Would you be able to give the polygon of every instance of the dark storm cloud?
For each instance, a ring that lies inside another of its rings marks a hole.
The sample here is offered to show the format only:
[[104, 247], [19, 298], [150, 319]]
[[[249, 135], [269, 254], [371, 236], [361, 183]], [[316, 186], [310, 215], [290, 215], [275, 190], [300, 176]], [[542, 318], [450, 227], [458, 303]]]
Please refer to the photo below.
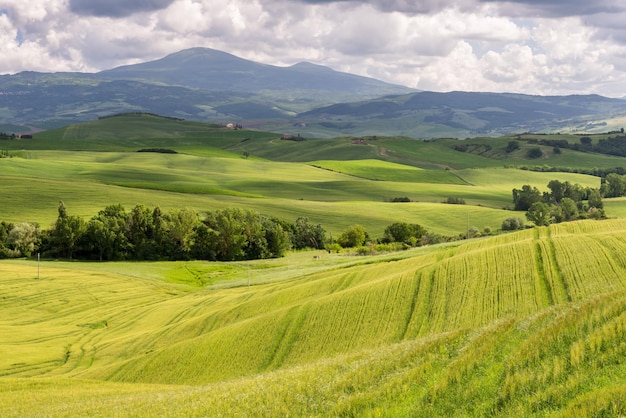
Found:
[[70, 0], [69, 5], [72, 12], [79, 15], [88, 16], [108, 17], [119, 18], [128, 16], [140, 12], [150, 12], [166, 8], [176, 0], [85, 0]]

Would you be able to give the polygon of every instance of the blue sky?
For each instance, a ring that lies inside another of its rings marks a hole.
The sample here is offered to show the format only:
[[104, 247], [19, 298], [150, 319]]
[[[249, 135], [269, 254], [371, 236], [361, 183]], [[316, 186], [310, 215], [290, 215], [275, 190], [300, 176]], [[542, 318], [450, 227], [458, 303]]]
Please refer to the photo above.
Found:
[[3, 58], [0, 63], [0, 75], [27, 70], [42, 71], [97, 71], [121, 65], [156, 59], [183, 49], [200, 46], [223, 50], [244, 58], [275, 65], [287, 65], [307, 61], [345, 71], [426, 90], [445, 91], [453, 90], [511, 92], [548, 95], [594, 93], [614, 97], [626, 96], [626, 6], [622, 0], [517, 0], [511, 1], [489, 0], [373, 0], [367, 1], [279, 0], [30, 0], [5, 0], [0, 10], [0, 48]]

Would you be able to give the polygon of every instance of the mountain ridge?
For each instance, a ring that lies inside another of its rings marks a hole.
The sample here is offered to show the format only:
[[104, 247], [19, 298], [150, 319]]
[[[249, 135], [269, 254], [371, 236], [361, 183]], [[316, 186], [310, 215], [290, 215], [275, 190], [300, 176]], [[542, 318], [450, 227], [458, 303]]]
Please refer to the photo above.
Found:
[[189, 48], [149, 62], [122, 66], [96, 73], [61, 72], [57, 73], [22, 72], [17, 74], [0, 76], [0, 131], [12, 132], [54, 128], [119, 113], [132, 112], [145, 112], [186, 119], [219, 123], [235, 122], [260, 129], [280, 133], [297, 133], [307, 137], [361, 136], [369, 135], [406, 136], [414, 138], [489, 136], [527, 132], [564, 132], [609, 131], [626, 124], [626, 101], [597, 95], [537, 96], [514, 93], [467, 92], [436, 92], [420, 91], [370, 78], [337, 71], [328, 67], [304, 61], [285, 67], [259, 63], [222, 51], [208, 48]]

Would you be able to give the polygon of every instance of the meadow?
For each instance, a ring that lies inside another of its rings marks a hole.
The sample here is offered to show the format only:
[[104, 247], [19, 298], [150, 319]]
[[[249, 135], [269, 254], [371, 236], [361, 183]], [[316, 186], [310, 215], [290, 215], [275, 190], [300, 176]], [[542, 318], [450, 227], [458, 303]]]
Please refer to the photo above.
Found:
[[[292, 221], [304, 215], [336, 236], [352, 224], [363, 224], [374, 239], [392, 222], [417, 223], [438, 234], [458, 237], [470, 226], [493, 228], [494, 235], [396, 252], [363, 256], [351, 252], [291, 251], [284, 258], [238, 262], [87, 262], [25, 259], [0, 261], [0, 416], [8, 416], [562, 416], [620, 416], [626, 414], [626, 334], [626, 199], [605, 199], [608, 220], [586, 220], [500, 233], [502, 220], [524, 213], [512, 211], [511, 190], [528, 183], [544, 191], [552, 179], [599, 188], [601, 178], [583, 174], [525, 171], [518, 167], [534, 165], [590, 169], [622, 167], [623, 158], [543, 147], [542, 159], [527, 160], [528, 143], [510, 154], [503, 151], [512, 138], [477, 138], [464, 141], [479, 152], [455, 152], [456, 140], [417, 141], [404, 138], [344, 138], [296, 141], [281, 140], [279, 135], [142, 115], [109, 118], [38, 134], [32, 140], [4, 141], [0, 144], [13, 157], [0, 159], [0, 220], [37, 222], [46, 227], [56, 220], [58, 201], [63, 201], [69, 213], [88, 219], [108, 204], [159, 206], [164, 210], [187, 208], [200, 212], [237, 206]], [[135, 152], [147, 148], [170, 149], [177, 153]], [[466, 204], [442, 204], [449, 197], [464, 199]], [[559, 139], [578, 141], [577, 136], [558, 135]], [[410, 202], [391, 202], [405, 196]]]
[[[520, 170], [515, 165], [527, 165], [522, 149], [504, 159], [493, 150], [491, 157], [455, 151], [451, 148], [458, 140], [419, 141], [403, 138], [380, 138], [354, 142], [348, 138], [295, 141], [280, 140], [278, 135], [143, 115], [113, 117], [37, 134], [34, 138], [0, 143], [13, 158], [0, 159], [0, 175], [4, 190], [0, 212], [0, 219], [10, 222], [37, 222], [45, 227], [55, 220], [58, 202], [63, 201], [71, 213], [88, 219], [109, 203], [119, 203], [129, 208], [138, 204], [169, 210], [184, 207], [200, 212], [231, 207], [240, 207], [292, 221], [303, 215], [336, 235], [355, 223], [363, 224], [372, 236], [380, 236], [387, 225], [396, 221], [418, 223], [438, 234], [455, 236], [467, 230], [467, 222], [481, 230], [487, 226], [496, 231], [505, 218], [518, 215], [506, 210], [512, 206], [511, 190], [529, 183], [545, 191], [548, 181], [555, 179], [580, 184], [585, 187], [600, 187], [600, 178], [568, 173], [543, 173]], [[562, 154], [540, 159], [542, 164], [606, 168], [620, 166], [621, 158], [563, 150]], [[479, 144], [489, 142], [494, 150], [505, 147], [509, 138], [467, 140]], [[440, 206], [448, 198], [462, 199], [468, 204], [461, 207]], [[609, 216], [623, 212], [623, 204], [619, 200], [609, 205]], [[135, 152], [146, 149], [170, 149], [178, 153]], [[392, 203], [395, 198], [408, 198], [411, 203]]]
[[487, 415], [564, 416], [624, 414], [626, 378], [623, 367], [626, 293], [625, 222], [619, 219], [555, 225], [498, 236], [372, 257], [358, 257], [317, 252], [292, 253], [284, 259], [239, 263], [99, 263], [43, 262], [37, 279], [37, 262], [21, 260], [0, 262], [1, 311], [0, 412], [4, 416], [76, 415], [85, 416], [207, 416], [257, 415], [272, 416], [483, 416]]

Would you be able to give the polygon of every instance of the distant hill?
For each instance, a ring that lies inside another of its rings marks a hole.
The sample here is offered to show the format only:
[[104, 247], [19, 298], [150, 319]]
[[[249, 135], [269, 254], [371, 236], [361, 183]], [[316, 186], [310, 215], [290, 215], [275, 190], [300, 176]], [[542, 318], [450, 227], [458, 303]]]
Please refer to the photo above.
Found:
[[596, 95], [538, 96], [505, 93], [455, 92], [442, 93], [432, 92], [417, 92], [404, 95], [390, 96], [359, 102], [337, 104], [308, 111], [298, 115], [299, 119], [312, 123], [318, 122], [324, 126], [333, 126], [341, 130], [341, 126], [348, 126], [347, 130], [353, 130], [357, 125], [368, 126], [370, 134], [390, 134], [389, 128], [377, 132], [377, 126], [396, 126], [394, 134], [405, 134], [412, 136], [406, 130], [414, 129], [419, 126], [446, 127], [452, 136], [485, 135], [531, 132], [547, 132], [561, 129], [587, 131], [591, 131], [598, 127], [606, 129], [606, 123], [597, 125], [596, 120], [626, 114], [626, 101]]
[[224, 52], [205, 48], [194, 48], [176, 53], [155, 61], [120, 67], [94, 74], [80, 73], [45, 73], [29, 72], [0, 76], [0, 128], [10, 129], [9, 125], [33, 126], [45, 129], [93, 119], [114, 113], [133, 111], [149, 112], [198, 120], [239, 120], [285, 118], [310, 109], [339, 102], [369, 99], [384, 95], [407, 93], [412, 89], [369, 78], [335, 71], [329, 68], [304, 62], [290, 67], [281, 67], [256, 63]]
[[603, 132], [621, 128], [621, 124], [626, 122], [626, 101], [593, 95], [583, 96], [546, 97], [515, 94], [460, 92], [441, 93], [423, 92], [369, 78], [336, 71], [326, 67], [305, 62], [286, 67], [263, 64], [237, 57], [226, 52], [205, 48], [194, 48], [175, 53], [154, 61], [120, 67], [96, 73], [45, 73], [29, 72], [0, 76], [0, 132], [18, 133], [58, 127], [123, 112], [145, 112], [193, 120], [221, 123], [236, 122], [255, 129], [313, 137], [381, 135], [400, 135], [414, 138], [461, 137], [528, 132], [589, 131]]
[[157, 82], [210, 91], [229, 91], [253, 93], [268, 91], [294, 91], [309, 90], [347, 93], [352, 96], [373, 97], [389, 94], [407, 93], [410, 89], [369, 78], [335, 71], [327, 67], [304, 62], [288, 67], [282, 67], [263, 64], [240, 58], [225, 52], [207, 48], [193, 48], [169, 55], [161, 59], [145, 63], [120, 67], [98, 73], [98, 77], [105, 80], [134, 80], [153, 83]]

